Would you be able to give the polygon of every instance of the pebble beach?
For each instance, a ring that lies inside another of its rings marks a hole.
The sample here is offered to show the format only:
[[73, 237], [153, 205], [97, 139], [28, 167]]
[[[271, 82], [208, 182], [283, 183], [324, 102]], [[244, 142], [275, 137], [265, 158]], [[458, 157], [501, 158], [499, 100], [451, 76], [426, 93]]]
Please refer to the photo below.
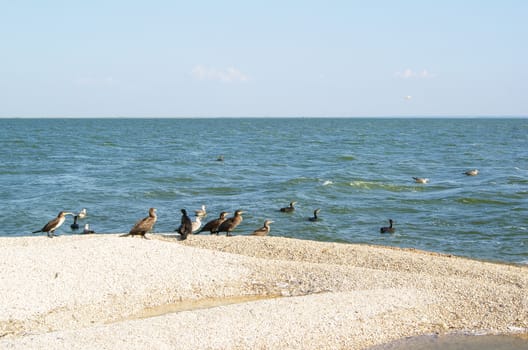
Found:
[[145, 239], [107, 234], [55, 237], [4, 237], [0, 239], [0, 348], [5, 349], [147, 349], [362, 349], [415, 335], [460, 333], [519, 334], [528, 333], [528, 266], [486, 262], [417, 250], [365, 245], [321, 242], [279, 237], [219, 236], [195, 235], [182, 242], [172, 235], [152, 234]]

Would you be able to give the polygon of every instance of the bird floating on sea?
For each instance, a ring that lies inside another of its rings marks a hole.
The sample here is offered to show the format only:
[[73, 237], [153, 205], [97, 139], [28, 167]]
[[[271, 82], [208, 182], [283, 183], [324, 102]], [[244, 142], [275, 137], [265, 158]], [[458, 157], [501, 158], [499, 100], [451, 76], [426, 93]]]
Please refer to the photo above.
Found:
[[79, 229], [79, 224], [77, 222], [78, 219], [78, 215], [75, 215], [74, 217], [74, 221], [70, 226], [72, 230], [76, 230]]
[[427, 184], [429, 181], [429, 179], [427, 178], [413, 177], [413, 179], [414, 179], [416, 183]]
[[55, 236], [54, 232], [57, 229], [63, 224], [66, 218], [66, 215], [72, 215], [74, 214], [70, 212], [60, 211], [57, 216], [57, 217], [51, 220], [41, 229], [33, 232], [34, 233], [42, 232], [46, 232], [47, 236], [51, 238]]
[[479, 174], [479, 170], [477, 169], [474, 169], [466, 171], [463, 173], [468, 176], [475, 176]]
[[236, 210], [233, 217], [226, 219], [225, 221], [221, 223], [217, 231], [218, 233], [225, 232], [226, 232], [226, 236], [232, 236], [231, 232], [240, 224], [243, 220], [242, 214], [245, 213], [241, 210]]
[[260, 228], [252, 232], [251, 235], [256, 236], [265, 236], [269, 234], [270, 230], [270, 224], [274, 222], [270, 220], [265, 220], [263, 226]]
[[283, 212], [293, 212], [295, 209], [294, 205], [298, 202], [293, 201], [291, 202], [290, 203], [288, 207], [286, 207], [280, 208], [280, 211]]
[[380, 229], [380, 233], [393, 233], [395, 232], [395, 228], [393, 226], [393, 220], [391, 219], [389, 219], [389, 222], [390, 226], [386, 227], [381, 227]]
[[87, 210], [88, 209], [84, 208], [77, 214], [79, 220], [80, 219], [84, 219], [87, 215]]
[[311, 221], [318, 221], [319, 217], [318, 219], [318, 214], [320, 210], [320, 208], [316, 208], [318, 209], [315, 209], [313, 213], [313, 217], [309, 217], [308, 220]]
[[149, 208], [149, 216], [142, 219], [137, 222], [131, 229], [128, 234], [121, 235], [120, 237], [125, 237], [133, 235], [139, 235], [146, 239], [146, 233], [152, 230], [153, 227], [157, 220], [157, 216], [156, 214], [157, 208]]
[[205, 224], [200, 230], [195, 233], [198, 234], [205, 231], [209, 231], [212, 234], [218, 234], [218, 229], [221, 224], [225, 221], [228, 214], [231, 214], [229, 213], [225, 211], [221, 212], [218, 218], [210, 221]]
[[206, 210], [206, 206], [202, 204], [201, 209], [195, 210], [195, 215], [199, 217], [205, 217], [207, 214]]

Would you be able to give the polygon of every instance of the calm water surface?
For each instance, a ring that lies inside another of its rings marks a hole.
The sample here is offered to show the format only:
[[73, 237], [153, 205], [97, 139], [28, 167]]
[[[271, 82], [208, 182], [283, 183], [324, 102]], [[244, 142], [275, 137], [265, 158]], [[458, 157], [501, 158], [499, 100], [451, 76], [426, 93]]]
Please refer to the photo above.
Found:
[[[0, 213], [0, 236], [29, 235], [63, 210], [77, 211], [87, 207], [89, 215], [81, 224], [88, 223], [99, 233], [127, 232], [138, 219], [146, 216], [149, 206], [158, 208], [158, 222], [154, 232], [171, 232], [179, 225], [181, 207], [193, 211], [205, 203], [211, 220], [221, 211], [245, 210], [244, 221], [234, 234], [247, 234], [261, 226], [265, 219], [274, 219], [271, 234], [306, 239], [411, 247], [483, 259], [528, 264], [528, 119], [249, 119], [219, 119], [0, 119]], [[395, 220], [396, 234], [379, 234], [379, 228], [386, 225], [389, 218]], [[277, 211], [291, 201], [298, 201], [297, 210], [290, 215]], [[56, 233], [72, 234], [71, 217]], [[319, 207], [321, 221], [312, 223], [306, 219]], [[431, 182], [426, 185], [413, 183], [412, 176], [428, 177]], [[480, 174], [474, 177], [464, 176], [463, 171], [478, 167]], [[223, 163], [216, 160], [219, 155], [225, 156]]]

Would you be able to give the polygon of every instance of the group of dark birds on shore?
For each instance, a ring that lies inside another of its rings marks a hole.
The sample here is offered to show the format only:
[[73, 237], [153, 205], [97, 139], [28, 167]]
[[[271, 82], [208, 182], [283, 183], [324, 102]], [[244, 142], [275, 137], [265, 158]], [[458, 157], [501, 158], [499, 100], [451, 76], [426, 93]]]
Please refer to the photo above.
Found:
[[[180, 225], [175, 231], [179, 233], [181, 240], [185, 240], [190, 234], [198, 234], [202, 232], [207, 232], [218, 235], [223, 232], [228, 236], [232, 236], [232, 232], [243, 220], [243, 210], [236, 210], [232, 217], [227, 217], [230, 213], [222, 211], [217, 218], [207, 222], [202, 228], [200, 219], [206, 216], [205, 205], [202, 209], [194, 211], [197, 219], [193, 222], [185, 209], [181, 209], [182, 216]], [[59, 228], [65, 221], [67, 215], [74, 215], [74, 223], [69, 226], [74, 230], [80, 229], [77, 220], [86, 218], [87, 212], [84, 208], [80, 213], [74, 214], [70, 212], [62, 211], [54, 219], [50, 221], [41, 229], [32, 233], [45, 232], [51, 238], [55, 236], [55, 230]], [[149, 208], [149, 216], [138, 221], [128, 233], [121, 235], [121, 237], [134, 236], [139, 236], [146, 238], [146, 234], [152, 230], [157, 220], [156, 208]], [[250, 235], [257, 236], [266, 236], [270, 231], [270, 225], [274, 221], [266, 219], [263, 226], [253, 231]], [[293, 201], [286, 207], [280, 208], [279, 212], [290, 213], [294, 211], [297, 202]], [[380, 233], [390, 233], [394, 232], [393, 221], [389, 219], [390, 223], [390, 227], [381, 227]], [[308, 218], [309, 221], [315, 221], [319, 220], [318, 214], [321, 208], [318, 208], [313, 211], [313, 216]], [[86, 223], [83, 232], [85, 234], [95, 233]]]
[[[226, 233], [226, 236], [232, 236], [232, 232], [243, 220], [243, 210], [236, 210], [232, 217], [227, 217], [230, 213], [223, 211], [219, 214], [219, 217], [206, 223], [202, 228], [200, 219], [206, 216], [206, 209], [203, 204], [201, 209], [195, 211], [196, 220], [193, 222], [185, 209], [181, 209], [182, 216], [180, 226], [175, 230], [180, 234], [181, 240], [185, 240], [189, 235], [208, 231], [212, 234]], [[74, 221], [71, 225], [72, 230], [80, 229], [77, 220], [86, 218], [87, 211], [84, 207], [78, 214], [64, 211], [59, 212], [56, 218], [50, 221], [41, 229], [32, 233], [45, 232], [50, 238], [55, 236], [54, 232], [64, 223], [67, 215], [74, 215]], [[157, 220], [156, 208], [149, 208], [149, 216], [138, 221], [128, 233], [121, 235], [121, 237], [134, 236], [140, 236], [146, 239], [145, 235], [152, 230]], [[270, 231], [270, 224], [274, 222], [270, 220], [265, 220], [263, 226], [252, 232], [251, 235], [256, 236], [266, 236]], [[395, 231], [393, 219], [389, 219], [389, 226], [379, 228], [381, 233], [394, 233]], [[296, 202], [292, 201], [287, 207], [280, 208], [280, 212], [289, 213], [294, 211]], [[416, 183], [427, 184], [430, 180], [426, 178], [412, 177]], [[308, 218], [309, 221], [317, 221], [320, 208], [316, 208], [313, 213], [313, 216]], [[465, 171], [466, 176], [476, 176], [480, 172], [476, 169]], [[84, 234], [96, 233], [90, 229], [89, 224], [85, 224], [83, 232]]]

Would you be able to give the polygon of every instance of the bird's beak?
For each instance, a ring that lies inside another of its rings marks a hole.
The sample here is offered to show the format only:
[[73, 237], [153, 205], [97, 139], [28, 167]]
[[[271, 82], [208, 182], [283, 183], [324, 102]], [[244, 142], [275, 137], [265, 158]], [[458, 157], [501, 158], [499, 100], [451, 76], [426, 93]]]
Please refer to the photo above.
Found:
[[66, 215], [70, 215], [74, 216], [75, 214], [71, 212], [67, 212], [63, 214], [66, 216]]

